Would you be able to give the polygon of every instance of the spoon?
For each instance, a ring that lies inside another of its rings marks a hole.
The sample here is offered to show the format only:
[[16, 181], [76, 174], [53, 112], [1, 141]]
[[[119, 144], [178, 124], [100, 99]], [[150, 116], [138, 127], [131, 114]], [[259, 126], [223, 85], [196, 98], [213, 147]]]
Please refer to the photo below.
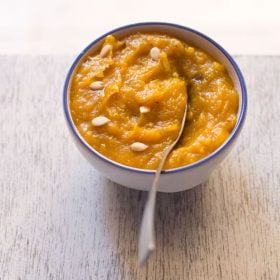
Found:
[[171, 145], [166, 148], [164, 152], [158, 167], [156, 171], [155, 177], [151, 188], [149, 192], [147, 201], [145, 206], [141, 225], [140, 230], [139, 244], [138, 245], [139, 249], [138, 260], [141, 266], [145, 263], [155, 248], [155, 240], [154, 223], [154, 219], [157, 188], [159, 183], [160, 175], [167, 157], [172, 150], [178, 142], [181, 137], [185, 125], [187, 112], [187, 103], [186, 105], [179, 133], [177, 137]]

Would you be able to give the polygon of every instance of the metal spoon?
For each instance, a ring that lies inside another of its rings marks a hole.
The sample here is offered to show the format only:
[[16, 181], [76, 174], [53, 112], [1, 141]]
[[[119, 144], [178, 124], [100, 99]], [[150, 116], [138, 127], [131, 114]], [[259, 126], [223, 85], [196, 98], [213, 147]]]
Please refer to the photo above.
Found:
[[143, 215], [140, 231], [139, 244], [138, 243], [139, 250], [138, 259], [141, 266], [146, 262], [148, 258], [155, 248], [155, 242], [154, 221], [154, 217], [156, 197], [157, 189], [159, 182], [160, 176], [162, 169], [167, 157], [172, 150], [178, 142], [181, 137], [185, 125], [187, 112], [187, 103], [186, 105], [182, 121], [180, 130], [178, 135], [174, 142], [168, 147], [166, 149], [164, 152], [159, 165], [156, 171], [155, 177], [151, 188], [149, 192]]

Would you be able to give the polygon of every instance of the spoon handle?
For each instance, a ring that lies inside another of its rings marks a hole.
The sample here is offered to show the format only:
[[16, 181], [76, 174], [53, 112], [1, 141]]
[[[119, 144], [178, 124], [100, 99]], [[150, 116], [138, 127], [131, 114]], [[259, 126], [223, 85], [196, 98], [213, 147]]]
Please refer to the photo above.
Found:
[[162, 157], [158, 167], [156, 171], [155, 177], [151, 188], [149, 192], [147, 201], [145, 206], [141, 225], [140, 230], [139, 245], [139, 250], [138, 259], [141, 266], [146, 262], [148, 258], [155, 248], [155, 240], [154, 221], [155, 207], [157, 188], [159, 183], [160, 175], [162, 171], [166, 159], [179, 140], [182, 134], [185, 124], [187, 112], [187, 105], [185, 108], [184, 115], [182, 121], [180, 130], [178, 135], [174, 142], [169, 146], [165, 150]]

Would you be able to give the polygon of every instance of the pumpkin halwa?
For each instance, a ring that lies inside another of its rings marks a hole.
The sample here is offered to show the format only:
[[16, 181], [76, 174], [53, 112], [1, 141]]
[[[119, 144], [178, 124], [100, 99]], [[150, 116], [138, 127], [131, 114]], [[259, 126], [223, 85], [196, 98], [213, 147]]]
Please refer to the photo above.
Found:
[[70, 108], [73, 121], [79, 132], [88, 144], [105, 156], [124, 165], [146, 169], [156, 169], [160, 161], [163, 152], [176, 138], [179, 132], [186, 104], [188, 108], [187, 118], [183, 134], [179, 142], [167, 158], [164, 168], [168, 169], [178, 167], [192, 163], [201, 159], [217, 149], [228, 137], [236, 123], [238, 107], [238, 94], [224, 66], [204, 51], [178, 39], [162, 34], [145, 34], [137, 33], [119, 40], [111, 35], [107, 36], [100, 51], [90, 56], [77, 68], [72, 80], [70, 90]]

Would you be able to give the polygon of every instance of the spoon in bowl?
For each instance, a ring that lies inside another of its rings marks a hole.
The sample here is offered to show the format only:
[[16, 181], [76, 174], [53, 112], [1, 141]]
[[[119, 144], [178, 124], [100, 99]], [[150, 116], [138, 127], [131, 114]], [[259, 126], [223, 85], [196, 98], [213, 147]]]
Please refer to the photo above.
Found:
[[138, 258], [140, 265], [143, 265], [147, 260], [155, 248], [155, 241], [154, 222], [156, 195], [160, 177], [161, 171], [162, 173], [163, 166], [169, 154], [178, 142], [180, 139], [183, 132], [186, 120], [187, 110], [187, 102], [186, 105], [179, 133], [177, 137], [171, 145], [166, 148], [164, 152], [158, 167], [156, 171], [155, 177], [151, 188], [149, 192], [147, 201], [145, 206], [141, 225], [140, 229], [139, 244], [138, 243], [139, 251]]

